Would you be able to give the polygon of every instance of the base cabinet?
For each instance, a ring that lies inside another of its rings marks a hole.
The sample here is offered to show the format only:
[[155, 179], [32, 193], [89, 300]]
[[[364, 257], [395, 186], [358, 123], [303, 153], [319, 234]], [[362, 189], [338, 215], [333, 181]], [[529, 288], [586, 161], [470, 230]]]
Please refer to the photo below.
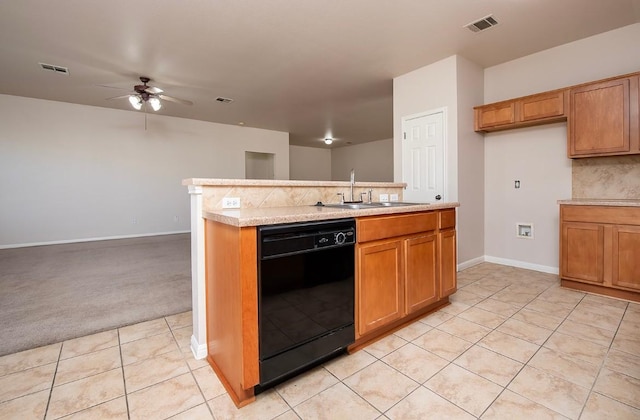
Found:
[[405, 270], [404, 274], [405, 292], [405, 308], [407, 313], [413, 313], [436, 302], [440, 296], [438, 292], [437, 281], [437, 235], [433, 233], [404, 239], [404, 254]]
[[385, 328], [392, 327], [448, 303], [447, 296], [456, 291], [455, 209], [398, 215], [365, 217], [357, 219], [356, 274], [356, 339], [375, 337], [385, 333]]
[[614, 226], [612, 230], [612, 252], [613, 262], [612, 269], [613, 273], [612, 278], [612, 286], [617, 287], [636, 290], [640, 291], [640, 226]]
[[562, 226], [562, 265], [562, 276], [585, 282], [599, 283], [603, 283], [603, 264], [604, 242], [604, 225], [596, 223], [585, 223], [565, 222]]
[[640, 301], [640, 207], [588, 206], [561, 205], [560, 213], [560, 273], [563, 285], [592, 292], [633, 300]]
[[456, 246], [456, 231], [452, 229], [439, 233], [438, 243], [438, 247], [440, 255], [439, 259], [440, 263], [439, 268], [440, 287], [439, 296], [444, 297], [449, 296], [454, 293], [457, 289], [456, 275], [457, 269]]
[[404, 314], [403, 300], [402, 263], [402, 241], [397, 241], [376, 242], [359, 247], [357, 252], [358, 282], [358, 298], [363, 304], [358, 312], [357, 330], [359, 335], [363, 335], [383, 325], [401, 318]]

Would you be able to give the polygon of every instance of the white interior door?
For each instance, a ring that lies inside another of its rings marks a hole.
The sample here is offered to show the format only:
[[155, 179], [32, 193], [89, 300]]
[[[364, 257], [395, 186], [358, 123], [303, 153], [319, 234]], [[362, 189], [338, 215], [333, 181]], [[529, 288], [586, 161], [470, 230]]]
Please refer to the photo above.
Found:
[[410, 202], [432, 202], [444, 201], [445, 197], [444, 185], [445, 163], [444, 146], [445, 142], [444, 121], [444, 110], [405, 117], [402, 120], [403, 135], [402, 144], [402, 154], [403, 182], [407, 183], [407, 187], [403, 194], [403, 200]]

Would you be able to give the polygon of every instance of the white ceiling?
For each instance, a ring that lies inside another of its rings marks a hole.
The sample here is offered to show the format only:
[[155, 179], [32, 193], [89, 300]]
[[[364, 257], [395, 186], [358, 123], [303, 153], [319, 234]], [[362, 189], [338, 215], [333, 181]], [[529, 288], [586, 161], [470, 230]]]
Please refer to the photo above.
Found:
[[[122, 94], [138, 83], [137, 76], [148, 76], [169, 95], [194, 101], [193, 107], [165, 102], [160, 114], [230, 124], [244, 122], [246, 126], [290, 132], [290, 144], [325, 147], [321, 140], [328, 132], [338, 139], [333, 147], [392, 138], [392, 78], [458, 53], [485, 68], [552, 47], [640, 21], [640, 0], [107, 0], [0, 0], [0, 93], [128, 110], [132, 109], [126, 100], [104, 100]], [[492, 13], [500, 25], [483, 32], [473, 33], [462, 26]], [[69, 77], [41, 70], [39, 62], [69, 67]], [[217, 96], [235, 99], [230, 105], [215, 102]]]

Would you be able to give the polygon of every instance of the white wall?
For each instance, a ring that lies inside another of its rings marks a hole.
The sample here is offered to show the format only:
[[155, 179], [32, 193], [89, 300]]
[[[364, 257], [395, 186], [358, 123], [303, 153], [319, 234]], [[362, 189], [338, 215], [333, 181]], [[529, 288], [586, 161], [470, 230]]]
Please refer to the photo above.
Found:
[[[566, 123], [547, 125], [489, 134], [485, 136], [485, 252], [487, 260], [551, 272], [557, 272], [559, 253], [558, 200], [571, 198], [571, 161], [566, 156]], [[516, 238], [516, 226], [518, 222], [534, 224], [534, 239]], [[515, 189], [514, 180], [520, 180], [520, 189]]]
[[453, 56], [395, 78], [393, 86], [394, 91], [393, 106], [394, 136], [393, 144], [394, 180], [402, 183], [402, 117], [446, 107], [447, 111], [446, 134], [447, 141], [445, 149], [446, 161], [445, 187], [448, 197], [444, 197], [446, 201], [458, 201], [457, 180], [457, 92], [456, 67], [457, 57]]
[[[558, 199], [571, 198], [571, 162], [566, 156], [566, 124], [557, 124], [513, 130], [485, 135], [485, 251], [488, 260], [553, 272], [558, 271]], [[640, 37], [640, 23], [574, 42], [485, 69], [485, 103], [516, 97], [640, 70], [640, 59], [637, 42]], [[515, 222], [534, 222], [535, 236], [534, 240], [516, 239], [515, 234]], [[514, 179], [521, 180], [521, 189], [514, 189]]]
[[290, 179], [295, 180], [318, 180], [327, 181], [331, 180], [331, 157], [332, 153], [330, 149], [298, 146], [291, 145], [289, 149], [289, 171]]
[[458, 262], [461, 267], [482, 261], [484, 253], [484, 141], [482, 136], [473, 131], [473, 106], [483, 102], [483, 69], [476, 64], [459, 56], [453, 56], [394, 79], [394, 179], [400, 183], [402, 179], [402, 117], [442, 108], [447, 108], [445, 157], [446, 161], [446, 201], [459, 201], [458, 216]]
[[144, 131], [144, 119], [141, 113], [4, 95], [0, 95], [0, 247], [162, 233], [189, 230], [189, 195], [186, 187], [180, 184], [183, 179], [193, 177], [244, 178], [245, 151], [275, 153], [275, 179], [289, 179], [289, 156], [288, 133], [263, 130], [148, 114], [148, 130]]
[[640, 22], [625, 27], [556, 47], [496, 66], [485, 69], [485, 99], [486, 103], [522, 96], [628, 73], [640, 71], [640, 54], [638, 54], [638, 39], [640, 39]]
[[473, 112], [473, 107], [483, 102], [483, 69], [476, 64], [458, 55], [457, 60], [457, 103], [458, 115], [457, 124], [458, 128], [457, 149], [458, 200], [460, 204], [457, 214], [458, 242], [458, 261], [461, 266], [481, 262], [484, 255], [484, 197], [484, 139], [482, 135], [474, 131]]
[[393, 182], [393, 139], [386, 139], [350, 146], [340, 147], [331, 149], [331, 180], [338, 181], [349, 181], [351, 168], [355, 169], [356, 181], [381, 182]]

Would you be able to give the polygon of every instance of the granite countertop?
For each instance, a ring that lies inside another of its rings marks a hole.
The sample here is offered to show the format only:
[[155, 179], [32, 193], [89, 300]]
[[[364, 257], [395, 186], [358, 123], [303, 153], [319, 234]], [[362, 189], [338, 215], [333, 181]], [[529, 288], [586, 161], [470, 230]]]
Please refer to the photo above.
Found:
[[[342, 187], [351, 185], [350, 181], [312, 181], [290, 180], [267, 180], [245, 179], [225, 179], [203, 178], [190, 178], [182, 180], [182, 185], [213, 186], [231, 186], [254, 187]], [[373, 186], [382, 188], [387, 187], [405, 188], [407, 183], [383, 182], [364, 182], [358, 181], [354, 183], [354, 187], [364, 187]]]
[[206, 219], [238, 227], [254, 226], [275, 224], [325, 220], [365, 216], [399, 214], [459, 207], [459, 203], [455, 202], [450, 203], [420, 204], [392, 207], [377, 207], [362, 209], [350, 209], [314, 206], [270, 207], [266, 208], [234, 209], [203, 211], [203, 217]]
[[580, 199], [576, 199], [558, 200], [558, 204], [572, 205], [595, 206], [609, 206], [632, 207], [640, 207], [640, 199], [594, 199], [582, 198]]

